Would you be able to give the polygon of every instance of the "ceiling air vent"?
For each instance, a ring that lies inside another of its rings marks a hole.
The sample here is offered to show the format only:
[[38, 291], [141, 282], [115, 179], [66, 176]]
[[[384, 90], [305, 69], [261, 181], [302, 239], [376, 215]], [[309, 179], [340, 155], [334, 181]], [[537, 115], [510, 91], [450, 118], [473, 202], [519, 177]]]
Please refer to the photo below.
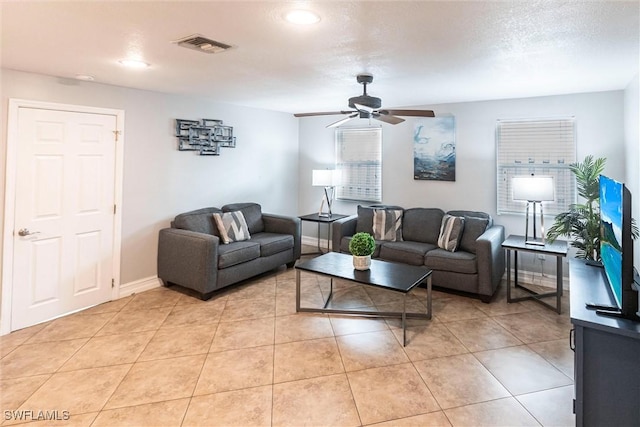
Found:
[[231, 46], [220, 42], [209, 39], [198, 34], [196, 34], [177, 40], [173, 42], [180, 46], [196, 50], [201, 52], [208, 53], [217, 53], [222, 52], [232, 47]]

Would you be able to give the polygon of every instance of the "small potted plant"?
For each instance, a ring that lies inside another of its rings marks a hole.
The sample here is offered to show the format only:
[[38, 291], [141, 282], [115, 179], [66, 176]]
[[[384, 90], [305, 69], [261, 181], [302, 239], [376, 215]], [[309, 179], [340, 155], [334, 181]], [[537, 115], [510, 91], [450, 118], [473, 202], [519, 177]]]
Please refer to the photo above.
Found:
[[369, 270], [371, 263], [371, 256], [375, 250], [375, 240], [369, 233], [363, 232], [357, 232], [352, 238], [349, 244], [349, 250], [353, 257], [353, 265], [356, 270]]

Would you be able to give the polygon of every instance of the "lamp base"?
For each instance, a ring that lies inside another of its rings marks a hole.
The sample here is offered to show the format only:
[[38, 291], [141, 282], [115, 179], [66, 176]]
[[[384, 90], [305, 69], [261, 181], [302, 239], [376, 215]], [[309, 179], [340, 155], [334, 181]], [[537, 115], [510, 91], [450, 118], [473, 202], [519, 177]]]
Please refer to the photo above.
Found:
[[[525, 244], [528, 245], [545, 246], [544, 227], [544, 218], [542, 204], [541, 202], [532, 201], [528, 201], [526, 209], [525, 234]], [[540, 212], [541, 232], [542, 236], [539, 240], [537, 236], [536, 219], [536, 206], [539, 202], [540, 206]], [[531, 204], [533, 208], [533, 238], [529, 239], [529, 208]]]
[[544, 240], [534, 239], [536, 240], [527, 239], [529, 240], [525, 240], [525, 245], [530, 245], [545, 246], [545, 244]]
[[[320, 217], [329, 218], [332, 216], [331, 206], [331, 202], [333, 198], [333, 187], [325, 187], [324, 189], [324, 193], [318, 213], [319, 218]], [[327, 204], [327, 208], [328, 212], [323, 211], [325, 200]], [[331, 194], [329, 194], [329, 190], [331, 190]]]

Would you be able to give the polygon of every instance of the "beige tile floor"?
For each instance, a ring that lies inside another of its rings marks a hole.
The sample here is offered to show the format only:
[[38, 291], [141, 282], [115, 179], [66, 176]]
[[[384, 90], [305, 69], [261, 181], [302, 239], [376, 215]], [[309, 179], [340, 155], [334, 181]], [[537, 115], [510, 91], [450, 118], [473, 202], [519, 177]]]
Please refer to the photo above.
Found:
[[[403, 347], [399, 320], [295, 313], [295, 271], [283, 268], [223, 291], [205, 303], [176, 287], [154, 289], [0, 337], [0, 403], [3, 425], [19, 424], [10, 414], [55, 410], [61, 419], [67, 410], [71, 419], [47, 423], [53, 425], [96, 426], [362, 426], [570, 426], [576, 424], [572, 411], [573, 385], [573, 355], [569, 347], [568, 293], [563, 297], [564, 313], [560, 316], [532, 301], [507, 305], [504, 284], [491, 304], [434, 290], [433, 320], [410, 320], [407, 347]], [[391, 309], [400, 302], [397, 294], [343, 282], [336, 283], [335, 306]], [[328, 279], [303, 273], [303, 305], [319, 305], [328, 289]], [[424, 310], [425, 291], [420, 288], [409, 300], [411, 308]]]

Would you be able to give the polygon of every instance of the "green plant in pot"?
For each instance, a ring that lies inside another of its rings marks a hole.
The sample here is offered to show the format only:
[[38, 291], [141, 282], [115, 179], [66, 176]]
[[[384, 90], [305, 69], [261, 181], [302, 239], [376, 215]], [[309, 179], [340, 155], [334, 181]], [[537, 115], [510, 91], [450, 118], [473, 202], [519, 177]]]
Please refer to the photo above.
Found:
[[[594, 261], [600, 261], [600, 214], [599, 191], [599, 177], [604, 170], [606, 158], [599, 158], [594, 160], [593, 156], [587, 156], [582, 163], [578, 162], [569, 166], [571, 172], [575, 175], [578, 194], [585, 202], [570, 205], [569, 210], [556, 216], [554, 223], [547, 232], [547, 239], [552, 242], [562, 235], [573, 239], [570, 245], [577, 249], [576, 257]], [[638, 238], [638, 228], [632, 221], [632, 233], [634, 238]]]
[[349, 250], [353, 257], [353, 265], [356, 270], [366, 270], [370, 268], [371, 260], [371, 256], [375, 250], [375, 240], [369, 233], [363, 232], [357, 232], [352, 238], [349, 244]]

